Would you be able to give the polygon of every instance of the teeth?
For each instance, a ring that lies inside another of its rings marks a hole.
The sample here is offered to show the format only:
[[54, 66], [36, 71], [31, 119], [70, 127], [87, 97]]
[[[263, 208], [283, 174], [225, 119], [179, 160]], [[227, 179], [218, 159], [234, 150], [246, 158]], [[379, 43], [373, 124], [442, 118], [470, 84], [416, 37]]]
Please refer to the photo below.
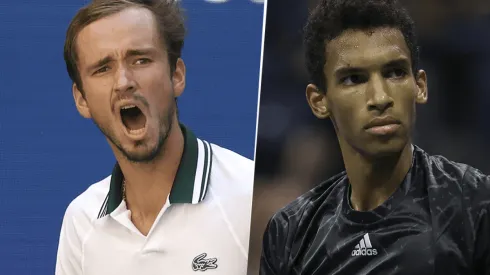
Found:
[[133, 105], [126, 105], [128, 106], [124, 106], [120, 109], [125, 109], [123, 110], [133, 108], [137, 106]]
[[144, 128], [140, 128], [142, 129], [133, 130], [129, 130], [130, 135], [131, 134], [136, 134], [134, 135], [139, 134], [140, 134], [146, 129]]

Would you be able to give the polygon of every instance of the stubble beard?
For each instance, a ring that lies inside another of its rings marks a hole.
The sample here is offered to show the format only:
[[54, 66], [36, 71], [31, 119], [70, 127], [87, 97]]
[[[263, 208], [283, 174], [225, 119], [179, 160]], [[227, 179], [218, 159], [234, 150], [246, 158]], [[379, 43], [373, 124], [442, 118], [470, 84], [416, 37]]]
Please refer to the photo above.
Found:
[[123, 155], [128, 161], [135, 163], [150, 163], [157, 157], [164, 154], [165, 145], [171, 130], [173, 126], [173, 118], [176, 108], [175, 103], [170, 105], [169, 109], [165, 112], [159, 117], [159, 131], [157, 144], [153, 148], [149, 148], [145, 141], [140, 141], [136, 142], [135, 147], [145, 147], [146, 149], [144, 153], [131, 152], [123, 148], [122, 144], [115, 138], [115, 136], [108, 128], [104, 127], [94, 119], [93, 120], [94, 123], [102, 133]]

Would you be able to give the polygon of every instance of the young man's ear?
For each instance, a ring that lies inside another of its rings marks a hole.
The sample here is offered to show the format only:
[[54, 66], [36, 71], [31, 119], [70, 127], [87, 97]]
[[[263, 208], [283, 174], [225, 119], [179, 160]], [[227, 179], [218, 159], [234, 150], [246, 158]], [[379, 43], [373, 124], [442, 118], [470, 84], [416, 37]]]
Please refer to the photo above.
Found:
[[172, 76], [172, 80], [175, 96], [176, 98], [182, 95], [183, 91], [185, 90], [186, 82], [186, 67], [184, 61], [180, 58], [179, 57], [176, 63], [175, 69]]
[[91, 118], [91, 113], [84, 95], [82, 91], [80, 91], [75, 83], [73, 83], [72, 88], [72, 92], [77, 110], [82, 117], [89, 119]]
[[309, 105], [313, 113], [317, 118], [324, 119], [328, 118], [330, 115], [330, 111], [328, 107], [328, 101], [327, 103], [326, 93], [323, 92], [318, 89], [316, 85], [312, 84], [308, 84], [306, 88], [306, 98]]
[[416, 99], [416, 103], [421, 104], [425, 104], [428, 100], [428, 92], [427, 79], [427, 75], [425, 71], [420, 69], [417, 73], [416, 82], [418, 88], [417, 90]]

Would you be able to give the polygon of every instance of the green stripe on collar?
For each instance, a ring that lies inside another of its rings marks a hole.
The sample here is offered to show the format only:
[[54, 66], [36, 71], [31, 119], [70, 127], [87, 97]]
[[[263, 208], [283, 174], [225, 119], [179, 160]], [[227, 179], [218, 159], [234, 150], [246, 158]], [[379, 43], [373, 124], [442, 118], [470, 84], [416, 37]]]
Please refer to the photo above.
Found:
[[[205, 197], [208, 187], [210, 178], [212, 162], [212, 151], [211, 146], [208, 142], [199, 139], [188, 129], [183, 124], [179, 124], [184, 136], [184, 149], [178, 170], [169, 197], [170, 204], [179, 203], [190, 203], [195, 204], [201, 202]], [[116, 163], [112, 172], [110, 186], [107, 201], [102, 205], [99, 218], [109, 214], [119, 206], [122, 200], [122, 187], [123, 175], [120, 166]]]

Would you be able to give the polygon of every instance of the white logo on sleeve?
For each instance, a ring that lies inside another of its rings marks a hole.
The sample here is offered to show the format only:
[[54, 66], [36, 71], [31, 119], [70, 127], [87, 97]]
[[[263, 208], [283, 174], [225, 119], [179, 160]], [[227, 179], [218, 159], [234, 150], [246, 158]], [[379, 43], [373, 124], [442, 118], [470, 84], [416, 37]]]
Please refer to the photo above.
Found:
[[355, 247], [351, 254], [353, 256], [373, 256], [377, 255], [377, 250], [373, 248], [368, 233], [366, 233], [360, 241]]

